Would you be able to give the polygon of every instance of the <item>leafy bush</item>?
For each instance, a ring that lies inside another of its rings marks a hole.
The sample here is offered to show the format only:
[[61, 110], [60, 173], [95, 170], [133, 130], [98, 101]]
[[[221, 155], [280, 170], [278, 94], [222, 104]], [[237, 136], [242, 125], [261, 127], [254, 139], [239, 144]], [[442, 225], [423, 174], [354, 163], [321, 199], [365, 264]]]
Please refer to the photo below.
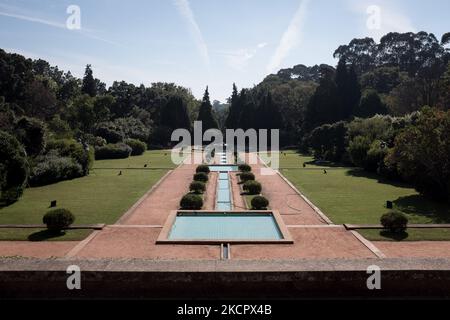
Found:
[[180, 204], [181, 209], [188, 210], [198, 210], [202, 208], [203, 204], [203, 200], [201, 196], [196, 194], [187, 194], [181, 199]]
[[31, 186], [41, 186], [50, 184], [55, 183], [61, 181], [68, 180], [80, 177], [84, 175], [83, 170], [80, 164], [73, 159], [68, 157], [60, 157], [54, 153], [50, 153], [44, 157], [40, 158], [38, 163], [32, 170], [29, 181]]
[[264, 210], [268, 208], [269, 202], [265, 197], [261, 196], [255, 196], [251, 201], [251, 203], [252, 209], [257, 210]]
[[206, 185], [204, 182], [198, 181], [194, 181], [190, 184], [189, 189], [190, 191], [199, 194], [201, 194], [206, 191]]
[[84, 147], [82, 144], [73, 139], [60, 139], [56, 140], [52, 140], [48, 142], [46, 149], [50, 151], [52, 150], [56, 150], [60, 157], [69, 157], [73, 159], [80, 164], [83, 170], [83, 175], [86, 175], [93, 164], [94, 159], [90, 153], [89, 146]]
[[384, 228], [389, 230], [390, 232], [395, 233], [401, 233], [403, 232], [407, 229], [408, 219], [404, 214], [398, 211], [394, 210], [385, 214], [381, 217], [380, 221]]
[[130, 155], [132, 151], [131, 147], [126, 144], [122, 143], [118, 143], [116, 144], [109, 144], [105, 146], [101, 147], [95, 149], [95, 158], [96, 160], [107, 159], [119, 159], [128, 158]]
[[251, 171], [251, 166], [247, 164], [240, 164], [238, 167], [239, 171], [244, 172], [251, 172], [252, 170]]
[[135, 139], [128, 139], [124, 142], [129, 146], [130, 146], [132, 150], [131, 155], [134, 156], [141, 155], [146, 151], [147, 147], [145, 143], [139, 140]]
[[250, 181], [245, 182], [242, 189], [250, 195], [257, 195], [261, 193], [262, 187], [260, 183], [256, 181], [252, 180], [248, 180]]
[[1, 193], [0, 197], [0, 201], [9, 204], [15, 202], [23, 193], [29, 174], [29, 167], [24, 149], [17, 139], [5, 132], [0, 131], [0, 189]]
[[207, 182], [209, 178], [208, 179], [208, 174], [207, 174], [203, 172], [199, 172], [195, 174], [194, 175], [193, 180], [196, 181], [200, 181], [205, 183]]
[[119, 118], [114, 121], [114, 126], [119, 129], [119, 131], [123, 133], [124, 137], [130, 139], [136, 139], [142, 141], [147, 141], [150, 133], [149, 129], [138, 119], [131, 117], [125, 118]]
[[436, 109], [424, 108], [421, 112], [416, 124], [408, 127], [399, 134], [395, 140], [394, 146], [386, 158], [386, 163], [397, 170], [403, 179], [413, 184], [417, 191], [426, 196], [436, 200], [450, 202], [450, 141], [449, 137], [450, 127], [450, 111], [441, 111]]
[[74, 215], [68, 210], [66, 209], [60, 208], [62, 209], [57, 209], [49, 211], [44, 215], [43, 219], [43, 223], [47, 225], [48, 230], [59, 232], [74, 223], [75, 219]]
[[109, 144], [113, 144], [121, 142], [124, 138], [124, 135], [120, 128], [116, 127], [114, 123], [109, 122], [105, 122], [98, 125], [95, 132], [96, 136], [98, 136], [104, 138]]
[[198, 173], [203, 172], [207, 174], [210, 173], [210, 169], [208, 165], [200, 165], [196, 168], [196, 172]]
[[32, 156], [37, 155], [43, 151], [45, 147], [45, 126], [43, 122], [37, 119], [33, 118], [23, 117], [17, 122], [15, 130], [16, 136], [22, 143], [25, 147], [28, 156]]
[[239, 174], [240, 180], [245, 183], [246, 181], [255, 180], [255, 175], [253, 173], [249, 172], [243, 172]]

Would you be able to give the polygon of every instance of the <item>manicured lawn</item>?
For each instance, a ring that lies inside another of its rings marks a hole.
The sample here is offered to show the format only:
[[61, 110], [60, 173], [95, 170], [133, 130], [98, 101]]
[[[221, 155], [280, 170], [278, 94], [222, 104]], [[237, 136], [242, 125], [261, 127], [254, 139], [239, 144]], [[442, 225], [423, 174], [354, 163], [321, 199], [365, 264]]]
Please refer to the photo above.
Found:
[[[48, 209], [51, 200], [57, 200], [58, 207], [70, 209], [76, 217], [76, 224], [90, 224], [103, 223], [110, 224], [114, 223], [154, 184], [168, 171], [164, 169], [142, 169], [138, 170], [132, 169], [121, 169], [128, 166], [132, 167], [139, 163], [147, 162], [154, 163], [168, 168], [173, 166], [170, 160], [170, 152], [168, 157], [160, 152], [146, 152], [145, 155], [122, 160], [114, 160], [96, 161], [94, 167], [100, 168], [113, 167], [120, 169], [93, 169], [89, 176], [42, 187], [26, 189], [24, 194], [19, 201], [7, 207], [0, 208], [0, 224], [42, 224], [42, 217]], [[0, 229], [0, 240], [25, 240], [38, 230], [22, 229]], [[62, 240], [75, 240], [84, 238], [91, 231], [68, 231], [66, 235], [55, 239]], [[122, 171], [122, 175], [118, 175], [119, 171]]]
[[[300, 155], [294, 152], [287, 152], [286, 155], [280, 153], [280, 170], [289, 180], [315, 204], [335, 223], [340, 224], [346, 223], [359, 224], [378, 224], [381, 215], [388, 211], [385, 207], [386, 200], [394, 201], [394, 206], [408, 216], [410, 223], [450, 223], [450, 205], [433, 202], [421, 196], [412, 188], [405, 184], [384, 181], [374, 174], [367, 173], [359, 169], [338, 167], [319, 167], [309, 164], [303, 169], [302, 163], [312, 161], [311, 157]], [[450, 240], [450, 232], [439, 230], [428, 230], [412, 230], [406, 240], [430, 239], [430, 240], [445, 239]], [[364, 233], [378, 239], [389, 239], [373, 231], [365, 232]], [[327, 173], [322, 172], [326, 169]]]
[[130, 157], [126, 159], [104, 160], [96, 161], [94, 164], [94, 169], [99, 168], [137, 168], [143, 168], [146, 164], [148, 169], [163, 168], [174, 168], [175, 166], [171, 160], [171, 150], [157, 150], [155, 151], [146, 151], [143, 155]]

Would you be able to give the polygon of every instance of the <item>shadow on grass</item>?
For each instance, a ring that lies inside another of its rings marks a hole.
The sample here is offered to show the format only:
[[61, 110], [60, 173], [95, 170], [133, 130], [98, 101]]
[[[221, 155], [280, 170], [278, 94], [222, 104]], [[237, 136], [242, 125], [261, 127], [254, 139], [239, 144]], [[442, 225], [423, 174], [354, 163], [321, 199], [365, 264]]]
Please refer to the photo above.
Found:
[[411, 188], [413, 187], [409, 184], [401, 181], [399, 181], [388, 179], [377, 174], [376, 173], [368, 172], [361, 168], [353, 168], [349, 170], [348, 170], [346, 174], [347, 175], [355, 177], [360, 177], [375, 180], [379, 183], [393, 186], [401, 188]]
[[58, 232], [52, 231], [45, 229], [47, 230], [42, 230], [31, 234], [28, 236], [28, 240], [34, 242], [44, 241], [50, 239], [61, 237], [65, 235], [65, 233], [64, 231]]
[[409, 235], [408, 232], [404, 231], [405, 232], [396, 233], [386, 230], [384, 230], [379, 232], [380, 236], [391, 239], [397, 241], [401, 241], [407, 239]]
[[450, 223], [450, 204], [442, 203], [431, 200], [421, 195], [411, 195], [409, 196], [401, 197], [394, 201], [395, 208], [407, 214], [414, 215], [423, 216], [431, 219], [433, 223]]

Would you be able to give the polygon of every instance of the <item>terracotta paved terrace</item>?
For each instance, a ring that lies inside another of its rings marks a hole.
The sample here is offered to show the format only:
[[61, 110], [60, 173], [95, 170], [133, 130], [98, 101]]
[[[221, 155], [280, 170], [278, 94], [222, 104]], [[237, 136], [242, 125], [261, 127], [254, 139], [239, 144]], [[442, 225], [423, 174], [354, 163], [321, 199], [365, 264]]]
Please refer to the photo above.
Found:
[[[83, 241], [40, 242], [6, 241], [0, 242], [0, 256], [18, 256], [44, 258], [56, 257], [79, 258], [142, 258], [160, 260], [212, 260], [221, 259], [221, 245], [190, 244], [186, 245], [170, 244], [155, 244], [158, 237], [171, 212], [178, 209], [180, 199], [188, 190], [196, 165], [182, 164], [162, 178], [146, 195], [131, 208], [113, 225], [106, 226], [103, 230], [95, 231]], [[340, 225], [333, 225], [330, 220], [303, 196], [277, 171], [272, 175], [262, 175], [261, 170], [265, 166], [260, 162], [251, 166], [257, 178], [263, 185], [262, 194], [270, 200], [270, 209], [278, 211], [294, 242], [293, 244], [231, 244], [229, 258], [239, 260], [329, 259], [337, 258], [346, 259], [353, 259], [409, 257], [450, 257], [450, 242], [369, 242], [353, 231], [349, 231]], [[205, 197], [204, 210], [214, 210], [216, 193], [217, 173], [211, 173]], [[238, 185], [236, 173], [230, 173], [231, 190], [235, 210], [245, 209], [245, 202]]]

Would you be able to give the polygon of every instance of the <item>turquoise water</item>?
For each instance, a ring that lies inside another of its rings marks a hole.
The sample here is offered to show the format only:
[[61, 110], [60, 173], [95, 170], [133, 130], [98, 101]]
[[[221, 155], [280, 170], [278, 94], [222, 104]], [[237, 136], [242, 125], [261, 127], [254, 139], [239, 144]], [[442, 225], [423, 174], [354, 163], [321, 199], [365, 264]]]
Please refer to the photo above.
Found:
[[231, 197], [229, 177], [228, 172], [219, 172], [218, 183], [217, 187], [216, 200], [216, 204], [215, 208], [216, 210], [231, 211], [232, 209], [232, 202]]
[[169, 238], [173, 240], [179, 239], [188, 240], [219, 240], [223, 239], [238, 240], [278, 240], [283, 239], [280, 231], [272, 214], [234, 214], [212, 213], [179, 213], [173, 225]]
[[216, 165], [210, 165], [209, 167], [210, 171], [215, 172], [227, 172], [236, 171], [238, 170], [238, 166], [232, 165], [220, 165], [222, 166]]

